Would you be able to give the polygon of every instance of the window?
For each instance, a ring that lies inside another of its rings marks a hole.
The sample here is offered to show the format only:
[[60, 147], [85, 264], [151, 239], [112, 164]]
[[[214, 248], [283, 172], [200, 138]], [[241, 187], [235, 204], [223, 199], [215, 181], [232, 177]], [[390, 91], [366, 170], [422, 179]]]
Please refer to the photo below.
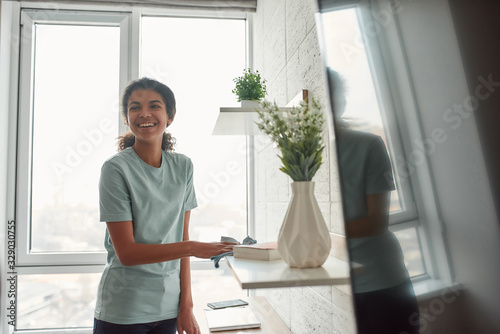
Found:
[[[18, 274], [17, 307], [17, 330], [35, 333], [49, 329], [71, 328], [73, 332], [88, 333], [92, 323], [95, 295], [105, 257], [103, 242], [105, 225], [99, 221], [98, 194], [98, 180], [102, 163], [116, 152], [116, 137], [126, 130], [119, 109], [120, 93], [129, 81], [139, 76], [150, 76], [171, 86], [177, 100], [177, 116], [169, 130], [178, 141], [174, 151], [188, 155], [193, 160], [195, 185], [199, 207], [191, 215], [191, 239], [205, 241], [219, 240], [222, 234], [243, 240], [247, 232], [246, 136], [220, 137], [211, 135], [220, 107], [236, 105], [236, 100], [232, 93], [233, 80], [246, 66], [246, 13], [233, 14], [124, 7], [117, 13], [116, 8], [103, 6], [69, 5], [31, 4], [26, 9], [24, 3], [12, 4], [12, 17], [19, 17], [20, 37], [11, 47], [20, 49], [19, 78], [19, 110], [17, 140], [17, 183], [11, 193], [16, 195], [16, 218], [18, 233], [17, 270]], [[203, 306], [214, 298], [213, 292], [223, 281], [225, 288], [216, 298], [237, 298], [245, 295], [224, 265], [214, 272], [212, 262], [192, 260], [192, 285], [201, 322]]]
[[[112, 99], [118, 89], [118, 65], [115, 60], [119, 50], [119, 28], [113, 27], [35, 24], [36, 43], [34, 49], [33, 120], [31, 217], [31, 252], [48, 252], [103, 251], [103, 246], [94, 238], [102, 234], [94, 223], [99, 214], [95, 199], [95, 185], [98, 179], [99, 164], [113, 152], [113, 140], [118, 132], [117, 111]], [[61, 142], [61, 138], [70, 139]]]
[[100, 278], [100, 273], [85, 273], [71, 274], [68, 273], [64, 274], [29, 274], [19, 276], [18, 283], [18, 294], [17, 298], [18, 302], [16, 330], [24, 330], [44, 328], [66, 328], [91, 327], [95, 303], [95, 296]]
[[[141, 18], [141, 75], [154, 77], [172, 87], [177, 100], [177, 116], [169, 129], [177, 139], [176, 151], [186, 154], [194, 161], [194, 179], [199, 207], [192, 212], [190, 237], [195, 240], [210, 241], [220, 240], [221, 235], [230, 236], [242, 241], [246, 235], [246, 136], [211, 136], [221, 106], [231, 106], [237, 103], [231, 91], [233, 87], [233, 78], [238, 76], [245, 67], [245, 21], [234, 19], [184, 18], [146, 15]], [[159, 36], [163, 37], [159, 43]]]
[[407, 169], [403, 140], [397, 119], [396, 105], [394, 101], [394, 93], [385, 72], [393, 69], [386, 69], [383, 59], [388, 54], [383, 54], [378, 43], [378, 38], [381, 33], [379, 23], [374, 19], [366, 2], [362, 1], [360, 5], [348, 7], [335, 8], [322, 14], [322, 20], [325, 42], [327, 66], [339, 73], [344, 82], [346, 93], [346, 106], [343, 117], [352, 128], [381, 136], [385, 143], [391, 160], [396, 190], [392, 191], [391, 196], [389, 221], [391, 230], [395, 233], [402, 247], [408, 271], [413, 279], [428, 277], [427, 260], [421, 242], [423, 235], [415, 202], [413, 185]]
[[97, 253], [104, 251], [102, 243], [103, 231], [94, 223], [98, 217], [98, 203], [96, 191], [100, 167], [105, 159], [114, 153], [113, 143], [118, 133], [118, 109], [115, 102], [119, 90], [120, 56], [124, 54], [120, 39], [126, 27], [127, 15], [98, 13], [31, 10], [22, 10], [21, 46], [19, 128], [18, 192], [19, 260], [18, 265], [79, 263], [92, 264], [102, 263], [103, 257]]
[[[92, 327], [97, 288], [101, 276], [100, 267], [94, 272], [70, 273], [68, 269], [60, 268], [54, 268], [50, 274], [42, 270], [31, 269], [18, 277], [17, 302], [17, 317], [16, 330], [28, 330], [33, 334], [38, 333], [36, 329], [43, 329], [72, 328], [71, 333], [90, 333], [90, 329], [81, 329]], [[208, 302], [218, 300], [240, 298], [245, 297], [245, 291], [241, 289], [230, 271], [225, 266], [215, 270], [192, 270], [192, 291], [194, 298], [194, 312], [198, 321], [204, 321], [204, 310]], [[224, 287], [223, 292], [220, 286]]]

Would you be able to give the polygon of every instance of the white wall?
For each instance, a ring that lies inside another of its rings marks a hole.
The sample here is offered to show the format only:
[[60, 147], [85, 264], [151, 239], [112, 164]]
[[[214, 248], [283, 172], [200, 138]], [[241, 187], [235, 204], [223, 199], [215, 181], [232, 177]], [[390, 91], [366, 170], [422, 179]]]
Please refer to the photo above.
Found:
[[[254, 16], [254, 68], [260, 71], [268, 83], [268, 100], [275, 101], [280, 105], [285, 105], [304, 89], [309, 90], [310, 96], [317, 99], [326, 107], [324, 68], [320, 54], [314, 14], [315, 6], [314, 0], [259, 0], [257, 12]], [[265, 295], [278, 313], [293, 333], [350, 333], [354, 332], [350, 286], [335, 287], [323, 286], [259, 290], [256, 294]], [[290, 199], [290, 178], [279, 170], [281, 163], [276, 155], [278, 153], [265, 137], [260, 136], [256, 138], [257, 155], [256, 160], [257, 188], [256, 239], [260, 241], [276, 239]], [[326, 148], [324, 158], [325, 162], [315, 177], [315, 193], [324, 217], [332, 232], [344, 234], [343, 221], [341, 217], [338, 181], [336, 174], [336, 167], [331, 170], [328, 161], [332, 157], [332, 148]], [[329, 141], [325, 132], [325, 142]]]

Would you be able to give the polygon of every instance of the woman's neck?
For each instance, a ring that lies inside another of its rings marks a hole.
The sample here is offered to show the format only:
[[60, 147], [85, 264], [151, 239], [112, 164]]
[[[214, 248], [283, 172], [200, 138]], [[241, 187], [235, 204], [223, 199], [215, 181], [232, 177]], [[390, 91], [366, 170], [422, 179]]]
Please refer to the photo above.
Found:
[[158, 168], [161, 166], [162, 158], [161, 142], [153, 144], [140, 141], [136, 141], [132, 147], [136, 153], [144, 162], [153, 167]]

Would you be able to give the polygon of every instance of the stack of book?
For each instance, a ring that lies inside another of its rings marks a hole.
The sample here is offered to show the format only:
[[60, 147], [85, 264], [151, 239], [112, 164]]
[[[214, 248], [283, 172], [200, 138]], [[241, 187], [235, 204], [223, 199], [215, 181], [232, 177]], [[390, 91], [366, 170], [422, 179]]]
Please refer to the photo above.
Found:
[[234, 246], [233, 251], [233, 256], [236, 258], [248, 259], [257, 260], [268, 261], [281, 259], [281, 256], [277, 248], [277, 241], [271, 242], [259, 243], [248, 245], [238, 245]]

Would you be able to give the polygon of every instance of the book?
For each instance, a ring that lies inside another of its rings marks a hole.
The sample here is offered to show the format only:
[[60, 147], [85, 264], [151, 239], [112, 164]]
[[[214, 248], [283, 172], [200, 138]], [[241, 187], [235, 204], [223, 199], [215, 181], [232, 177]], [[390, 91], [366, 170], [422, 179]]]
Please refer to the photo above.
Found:
[[258, 328], [262, 325], [260, 321], [252, 310], [248, 307], [239, 307], [235, 308], [229, 308], [214, 310], [206, 310], [205, 313], [208, 327], [211, 332], [242, 329], [253, 328]]
[[238, 258], [268, 261], [274, 260], [281, 259], [281, 256], [278, 250], [276, 241], [272, 242], [259, 243], [248, 245], [235, 245], [233, 249], [233, 257]]

